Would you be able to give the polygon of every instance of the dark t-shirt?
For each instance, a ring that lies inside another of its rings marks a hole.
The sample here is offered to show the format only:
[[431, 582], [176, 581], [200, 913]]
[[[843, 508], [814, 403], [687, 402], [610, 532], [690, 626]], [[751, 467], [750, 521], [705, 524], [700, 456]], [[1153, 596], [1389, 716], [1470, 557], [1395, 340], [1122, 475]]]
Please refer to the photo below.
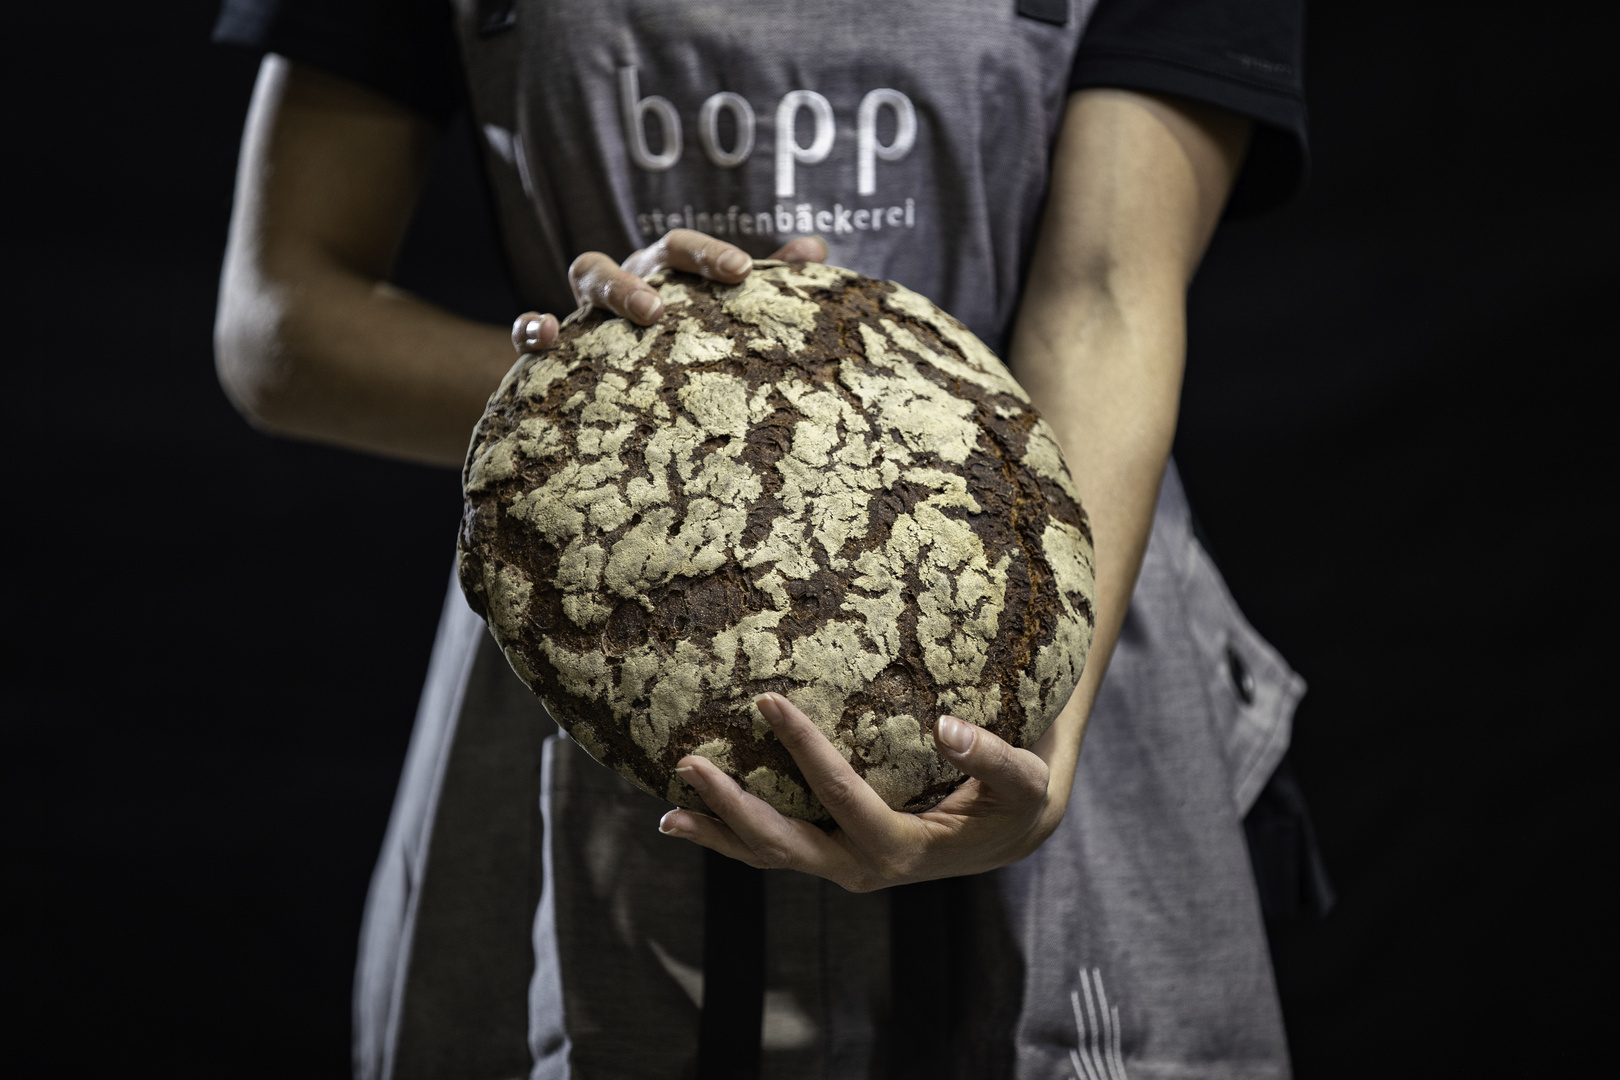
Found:
[[[1302, 0], [1100, 0], [1086, 28], [1069, 76], [1069, 88], [1114, 87], [1171, 95], [1216, 106], [1257, 121], [1252, 148], [1228, 205], [1228, 216], [1249, 216], [1275, 207], [1293, 195], [1303, 181], [1307, 158], [1306, 119], [1302, 75], [1304, 16]], [[446, 120], [466, 97], [450, 5], [444, 0], [224, 0], [214, 40], [279, 54], [365, 85], [439, 121]], [[495, 34], [511, 26], [512, 0], [478, 0], [479, 32]], [[1071, 17], [1066, 0], [1002, 0], [1016, 3], [1020, 15], [1060, 24]]]

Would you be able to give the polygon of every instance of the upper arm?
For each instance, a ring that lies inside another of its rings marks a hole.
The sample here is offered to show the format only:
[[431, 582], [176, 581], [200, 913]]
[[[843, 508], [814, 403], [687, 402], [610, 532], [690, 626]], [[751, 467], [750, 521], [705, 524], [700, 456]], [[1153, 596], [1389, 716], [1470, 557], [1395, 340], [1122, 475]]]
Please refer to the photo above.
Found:
[[1250, 121], [1209, 106], [1125, 90], [1091, 89], [1072, 94], [1054, 154], [1051, 184], [1030, 286], [1099, 289], [1117, 295], [1141, 288], [1184, 290], [1218, 221], [1247, 145]]
[[1246, 145], [1250, 122], [1218, 110], [1122, 90], [1094, 89], [1072, 94], [1054, 154], [1052, 178], [1014, 334], [1011, 359], [1014, 370], [1068, 447], [1097, 429], [1099, 409], [1150, 437], [1167, 452], [1173, 429], [1184, 357], [1186, 288], [1220, 216]]
[[215, 328], [216, 364], [223, 387], [248, 416], [263, 419], [294, 375], [285, 362], [287, 339], [299, 322], [300, 304], [342, 304], [388, 276], [405, 235], [438, 133], [431, 121], [363, 87], [270, 54], [263, 60], [245, 125]]
[[1127, 358], [1152, 368], [1138, 373], [1170, 393], [1171, 408], [1181, 375], [1185, 291], [1219, 218], [1247, 144], [1250, 122], [1214, 108], [1124, 90], [1089, 89], [1071, 95], [1054, 154], [1051, 182], [1015, 331], [1013, 361], [1020, 380], [1050, 409], [1063, 408], [1105, 368]]
[[270, 54], [262, 64], [244, 133], [231, 235], [233, 253], [246, 246], [272, 270], [286, 258], [304, 254], [327, 258], [347, 269], [379, 280], [387, 275], [403, 240], [438, 133], [435, 123], [362, 86]]

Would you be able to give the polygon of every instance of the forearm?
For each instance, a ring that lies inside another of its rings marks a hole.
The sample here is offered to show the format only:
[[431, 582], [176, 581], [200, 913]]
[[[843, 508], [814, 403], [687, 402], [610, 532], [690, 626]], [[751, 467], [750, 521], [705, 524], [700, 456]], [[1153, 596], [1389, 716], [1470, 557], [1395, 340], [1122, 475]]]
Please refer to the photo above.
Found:
[[1065, 805], [1086, 724], [1125, 617], [1152, 526], [1157, 495], [1173, 437], [1184, 353], [1180, 303], [1143, 300], [1123, 307], [1103, 292], [1082, 290], [1063, 303], [1026, 303], [1013, 360], [1015, 370], [1059, 438], [1092, 527], [1096, 570], [1096, 627], [1088, 660], [1071, 701], [1035, 749], [1050, 765], [1055, 804]]
[[1207, 109], [1120, 91], [1086, 91], [1073, 98], [1054, 163], [1053, 196], [1044, 219], [1016, 328], [1010, 364], [1058, 436], [1091, 523], [1095, 550], [1097, 623], [1089, 658], [1072, 700], [1036, 749], [1051, 767], [1052, 804], [1065, 805], [1087, 720], [1118, 638], [1150, 535], [1159, 488], [1173, 439], [1185, 356], [1185, 291], [1212, 233], [1247, 139], [1248, 123]]

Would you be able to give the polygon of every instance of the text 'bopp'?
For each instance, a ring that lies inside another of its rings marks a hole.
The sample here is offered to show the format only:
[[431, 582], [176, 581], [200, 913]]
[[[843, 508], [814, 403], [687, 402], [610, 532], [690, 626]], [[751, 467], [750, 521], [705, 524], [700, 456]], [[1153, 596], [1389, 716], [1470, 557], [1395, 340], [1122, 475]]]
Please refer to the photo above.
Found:
[[[836, 126], [832, 104], [819, 92], [801, 89], [785, 93], [775, 109], [775, 195], [783, 199], [795, 195], [795, 171], [797, 164], [814, 165], [826, 159], [834, 146]], [[681, 117], [672, 102], [659, 95], [641, 96], [638, 69], [632, 66], [618, 69], [618, 86], [627, 150], [633, 163], [647, 171], [664, 171], [679, 162], [684, 148]], [[857, 186], [859, 195], [868, 196], [876, 193], [876, 161], [897, 162], [905, 157], [915, 145], [917, 130], [916, 112], [909, 98], [897, 89], [877, 88], [864, 95], [856, 111]], [[719, 168], [735, 168], [749, 159], [756, 144], [756, 119], [753, 107], [742, 95], [726, 90], [706, 98], [698, 112], [698, 140], [708, 160]], [[893, 111], [896, 126], [892, 141], [886, 144], [878, 138], [878, 114], [884, 107]], [[807, 110], [813, 122], [813, 135], [808, 145], [799, 144], [795, 126], [801, 110]], [[721, 146], [720, 113], [730, 112], [737, 131], [730, 149]], [[649, 115], [657, 122], [661, 136], [659, 152], [651, 151], [645, 121]]]

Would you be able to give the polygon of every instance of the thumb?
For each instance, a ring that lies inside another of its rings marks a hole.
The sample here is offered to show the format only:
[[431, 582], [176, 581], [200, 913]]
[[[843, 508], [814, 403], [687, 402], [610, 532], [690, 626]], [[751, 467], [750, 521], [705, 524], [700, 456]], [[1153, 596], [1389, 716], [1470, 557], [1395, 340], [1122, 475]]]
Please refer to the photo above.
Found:
[[948, 715], [940, 717], [934, 730], [936, 744], [943, 757], [958, 769], [996, 791], [1015, 796], [1045, 797], [1049, 775], [1047, 764], [1034, 753], [1016, 748], [992, 732]]

